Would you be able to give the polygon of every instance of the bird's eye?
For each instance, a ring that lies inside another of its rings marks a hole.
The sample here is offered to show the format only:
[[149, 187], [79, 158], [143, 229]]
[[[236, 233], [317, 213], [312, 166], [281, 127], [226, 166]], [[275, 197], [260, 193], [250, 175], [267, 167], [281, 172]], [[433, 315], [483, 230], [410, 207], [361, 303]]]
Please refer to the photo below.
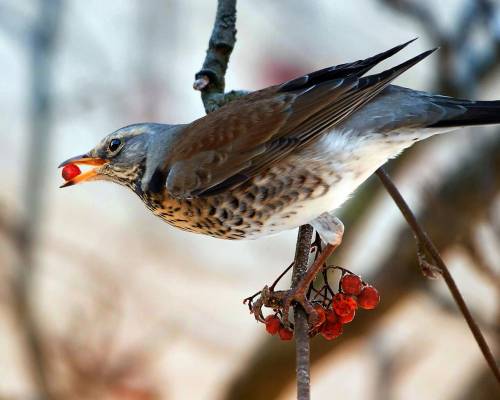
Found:
[[121, 144], [121, 140], [116, 138], [111, 140], [108, 147], [111, 152], [113, 152], [117, 150]]

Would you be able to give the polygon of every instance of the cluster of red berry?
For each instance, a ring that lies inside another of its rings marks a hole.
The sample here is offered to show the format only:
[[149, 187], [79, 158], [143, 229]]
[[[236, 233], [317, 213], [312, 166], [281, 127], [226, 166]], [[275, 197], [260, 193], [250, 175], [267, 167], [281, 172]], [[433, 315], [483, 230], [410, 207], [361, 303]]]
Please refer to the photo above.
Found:
[[[322, 291], [317, 291], [313, 299], [313, 304], [318, 317], [315, 326], [310, 328], [310, 337], [320, 334], [326, 339], [330, 340], [334, 339], [341, 335], [343, 330], [343, 325], [348, 323], [353, 320], [358, 307], [369, 310], [374, 308], [378, 305], [380, 298], [378, 292], [374, 287], [363, 282], [359, 276], [342, 269], [343, 275], [340, 281], [338, 293], [334, 293], [326, 282], [324, 288], [329, 287], [324, 292], [320, 301], [315, 300]], [[278, 312], [265, 318], [266, 331], [272, 335], [278, 334], [281, 340], [291, 340], [293, 336], [293, 330], [284, 326]]]

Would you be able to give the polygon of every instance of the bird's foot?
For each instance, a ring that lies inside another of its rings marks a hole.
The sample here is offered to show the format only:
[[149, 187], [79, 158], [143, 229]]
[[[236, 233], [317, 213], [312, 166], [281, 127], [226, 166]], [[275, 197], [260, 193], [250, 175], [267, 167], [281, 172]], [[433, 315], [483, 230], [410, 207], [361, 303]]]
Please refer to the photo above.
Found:
[[[314, 261], [297, 283], [290, 290], [275, 290], [276, 284], [293, 265], [289, 266], [272, 285], [266, 286], [260, 291], [244, 300], [256, 320], [265, 324], [267, 332], [273, 335], [278, 335], [283, 340], [290, 340], [293, 336], [294, 325], [290, 321], [291, 307], [301, 307], [307, 315], [309, 327], [309, 333], [310, 337], [320, 334], [327, 340], [331, 340], [339, 336], [342, 332], [342, 326], [352, 321], [358, 308], [372, 309], [376, 307], [380, 299], [376, 289], [362, 280], [359, 276], [344, 268], [338, 267], [327, 267], [326, 260], [341, 243], [343, 232], [343, 224], [333, 215], [325, 213], [312, 222], [317, 232], [316, 238], [312, 244], [311, 251], [314, 255]], [[316, 276], [321, 273], [322, 279], [316, 287], [314, 283]], [[272, 309], [273, 313], [264, 315], [263, 308]], [[328, 274], [329, 270], [338, 271], [333, 276]], [[324, 248], [322, 242], [327, 243]]]
[[[313, 337], [319, 334], [329, 341], [342, 334], [343, 326], [354, 319], [358, 307], [370, 310], [376, 307], [380, 300], [377, 290], [354, 273], [345, 268], [335, 266], [327, 266], [322, 262], [320, 271], [323, 279], [315, 284], [304, 278], [293, 288], [289, 290], [274, 290], [277, 281], [270, 286], [266, 286], [260, 291], [244, 300], [256, 320], [264, 324], [267, 332], [272, 335], [278, 335], [281, 340], [289, 340], [293, 337], [294, 325], [289, 319], [292, 307], [301, 306], [308, 316], [309, 330], [309, 336]], [[316, 254], [316, 260], [313, 266], [325, 259], [324, 253]], [[264, 316], [264, 308], [271, 308], [273, 313], [268, 313]], [[328, 272], [335, 272], [329, 275]]]
[[253, 314], [257, 321], [266, 323], [266, 320], [262, 311], [263, 307], [271, 308], [275, 314], [280, 315], [282, 323], [286, 328], [290, 328], [291, 324], [289, 318], [291, 308], [296, 305], [300, 305], [307, 314], [309, 325], [311, 330], [315, 329], [321, 321], [315, 308], [309, 299], [310, 295], [313, 291], [312, 286], [315, 277], [326, 268], [326, 259], [335, 249], [339, 245], [333, 245], [329, 244], [321, 252], [321, 241], [317, 239], [315, 242], [316, 249], [315, 260], [309, 268], [304, 276], [293, 289], [285, 290], [275, 290], [275, 286], [284, 275], [293, 265], [293, 263], [279, 276], [271, 286], [265, 286], [262, 290], [247, 298], [243, 302], [248, 305], [251, 314]]
[[[280, 315], [282, 322], [285, 327], [289, 328], [291, 324], [289, 318], [291, 308], [296, 305], [300, 305], [304, 310], [308, 316], [309, 325], [312, 329], [317, 326], [319, 319], [318, 314], [314, 307], [307, 297], [308, 288], [299, 287], [288, 290], [281, 290], [275, 291], [274, 288], [266, 285], [261, 291], [250, 297], [245, 299], [243, 303], [248, 304], [250, 311], [259, 322], [266, 322], [262, 311], [263, 307], [271, 308], [275, 313]], [[259, 297], [254, 301], [257, 296]]]

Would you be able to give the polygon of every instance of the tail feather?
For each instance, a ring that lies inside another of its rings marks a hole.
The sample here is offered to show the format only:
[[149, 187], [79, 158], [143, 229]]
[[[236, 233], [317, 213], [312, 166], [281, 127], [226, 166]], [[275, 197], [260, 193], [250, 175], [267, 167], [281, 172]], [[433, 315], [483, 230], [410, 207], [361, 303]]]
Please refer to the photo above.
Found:
[[435, 102], [433, 98], [433, 103], [438, 105], [449, 111], [438, 121], [427, 127], [435, 128], [460, 127], [481, 125], [500, 124], [500, 100], [494, 101], [474, 101], [454, 99], [442, 96], [435, 96]]

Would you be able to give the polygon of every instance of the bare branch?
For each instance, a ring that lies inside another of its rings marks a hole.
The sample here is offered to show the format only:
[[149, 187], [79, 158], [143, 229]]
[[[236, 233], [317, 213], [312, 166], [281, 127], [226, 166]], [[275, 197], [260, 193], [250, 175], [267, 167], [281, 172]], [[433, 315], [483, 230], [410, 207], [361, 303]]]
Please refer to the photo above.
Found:
[[196, 73], [193, 89], [201, 91], [201, 96], [207, 113], [211, 112], [237, 97], [248, 93], [244, 91], [233, 91], [225, 95], [225, 76], [230, 57], [236, 41], [236, 0], [219, 0], [214, 25], [202, 69]]
[[478, 325], [474, 319], [467, 306], [448, 268], [436, 247], [422, 227], [418, 222], [415, 216], [402, 196], [390, 178], [383, 168], [379, 168], [376, 172], [386, 189], [402, 213], [418, 240], [426, 249], [430, 254], [439, 269], [456, 303], [459, 308], [483, 354], [484, 357], [492, 372], [500, 383], [500, 373], [494, 357]]
[[[294, 331], [296, 347], [296, 364], [297, 386], [297, 400], [306, 400], [310, 399], [310, 350], [309, 327], [307, 315], [301, 306], [295, 306], [294, 313]], [[313, 228], [309, 225], [304, 225], [299, 228], [292, 278], [292, 288], [295, 288], [301, 280], [306, 274], [307, 270], [313, 232]]]

